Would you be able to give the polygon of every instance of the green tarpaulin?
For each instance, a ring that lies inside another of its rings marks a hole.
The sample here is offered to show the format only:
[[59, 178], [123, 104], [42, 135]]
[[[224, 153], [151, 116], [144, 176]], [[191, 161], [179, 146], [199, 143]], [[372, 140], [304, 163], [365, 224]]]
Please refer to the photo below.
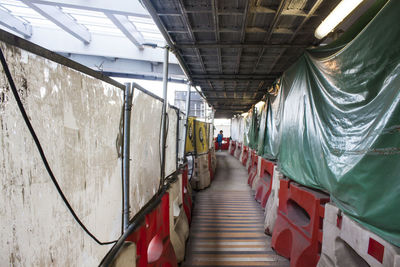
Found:
[[262, 156], [264, 152], [264, 146], [265, 134], [267, 118], [267, 108], [268, 103], [266, 102], [263, 107], [261, 107], [260, 113], [260, 118], [259, 127], [258, 131], [257, 154]]
[[243, 134], [244, 138], [243, 143], [245, 146], [249, 146], [250, 140], [250, 130], [252, 115], [250, 112], [246, 117], [243, 118], [243, 125], [244, 123], [243, 130]]
[[264, 142], [264, 158], [277, 158], [284, 174], [302, 184], [329, 192], [335, 203], [346, 213], [369, 229], [396, 245], [400, 246], [400, 57], [400, 29], [399, 25], [400, 1], [394, 0], [388, 2], [369, 24], [353, 39], [330, 54], [322, 53], [323, 49], [307, 51], [282, 77], [280, 93], [275, 97], [269, 99], [266, 135]]
[[249, 132], [249, 147], [252, 149], [257, 149], [258, 143], [259, 121], [260, 123], [260, 113], [256, 107], [253, 107], [252, 110], [251, 120]]
[[286, 94], [287, 90], [284, 89], [290, 85], [285, 85], [287, 86], [282, 86], [277, 95], [272, 97], [269, 97], [268, 101], [267, 114], [267, 120], [266, 124], [264, 144], [263, 157], [268, 159], [275, 160], [278, 156], [280, 141], [280, 136], [281, 138], [280, 130], [283, 113], [285, 105]]

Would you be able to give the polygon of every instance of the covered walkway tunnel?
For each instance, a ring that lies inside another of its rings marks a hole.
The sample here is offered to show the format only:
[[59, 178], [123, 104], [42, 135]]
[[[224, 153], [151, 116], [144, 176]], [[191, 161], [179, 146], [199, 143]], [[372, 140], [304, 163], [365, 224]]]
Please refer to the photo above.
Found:
[[0, 0], [0, 241], [0, 266], [245, 266], [340, 267], [355, 266], [400, 267], [400, 199], [399, 172], [400, 28], [398, 24], [400, 0], [132, 0], [128, 1]]

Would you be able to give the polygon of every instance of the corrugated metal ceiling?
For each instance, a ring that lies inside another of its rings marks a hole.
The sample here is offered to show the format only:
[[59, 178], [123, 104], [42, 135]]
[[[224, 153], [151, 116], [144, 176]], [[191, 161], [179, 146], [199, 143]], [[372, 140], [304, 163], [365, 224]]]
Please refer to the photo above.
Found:
[[146, 6], [151, 5], [154, 11], [153, 18], [159, 21], [167, 35], [183, 62], [194, 85], [199, 85], [210, 104], [215, 108], [217, 117], [229, 117], [234, 114], [244, 112], [261, 99], [273, 82], [303, 53], [305, 48], [314, 45], [317, 41], [314, 36], [314, 31], [322, 21], [341, 0], [200, 0], [143, 0]]

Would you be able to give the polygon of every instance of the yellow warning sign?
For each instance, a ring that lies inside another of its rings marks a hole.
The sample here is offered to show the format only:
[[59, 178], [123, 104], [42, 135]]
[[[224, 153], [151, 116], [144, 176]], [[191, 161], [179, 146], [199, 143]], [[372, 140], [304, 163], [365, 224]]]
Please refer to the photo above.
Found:
[[196, 137], [195, 135], [196, 141], [196, 150], [197, 154], [201, 154], [206, 153], [208, 152], [209, 142], [209, 137], [207, 124], [204, 122], [200, 122], [202, 121], [195, 120], [195, 129]]
[[195, 121], [193, 117], [189, 117], [188, 120], [188, 127], [186, 136], [186, 140], [185, 153], [194, 152], [195, 152], [195, 126], [194, 121]]

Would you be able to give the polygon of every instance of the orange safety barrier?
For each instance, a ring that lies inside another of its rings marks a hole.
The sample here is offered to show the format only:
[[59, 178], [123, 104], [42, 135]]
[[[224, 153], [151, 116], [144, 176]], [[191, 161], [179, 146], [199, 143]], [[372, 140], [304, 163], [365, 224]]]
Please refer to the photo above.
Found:
[[127, 239], [127, 241], [135, 242], [137, 251], [137, 259], [136, 266], [142, 267], [149, 266], [160, 266], [177, 267], [178, 265], [174, 250], [170, 241], [169, 214], [169, 194], [166, 193], [157, 207], [150, 213], [145, 216], [145, 220], [140, 227], [133, 232]]
[[[267, 202], [270, 194], [271, 193], [273, 174], [274, 167], [274, 163], [265, 159], [262, 159], [261, 161], [260, 178], [256, 187], [256, 191], [255, 198], [260, 203], [263, 208], [265, 208]], [[250, 185], [252, 186], [252, 182]], [[254, 177], [253, 180], [254, 182]]]
[[327, 194], [307, 188], [287, 179], [282, 179], [280, 182], [278, 214], [271, 240], [271, 246], [275, 249], [278, 254], [290, 259], [290, 267], [309, 267], [316, 266], [320, 257], [322, 242], [324, 210], [324, 206], [330, 199]]

